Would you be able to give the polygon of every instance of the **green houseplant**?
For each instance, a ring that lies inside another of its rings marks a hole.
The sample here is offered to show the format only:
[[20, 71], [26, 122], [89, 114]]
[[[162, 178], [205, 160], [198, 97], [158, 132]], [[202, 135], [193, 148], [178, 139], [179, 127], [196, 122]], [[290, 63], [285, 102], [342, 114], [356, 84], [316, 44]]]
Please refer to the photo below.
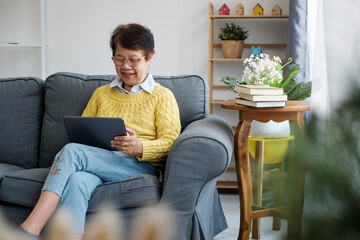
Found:
[[224, 58], [241, 58], [243, 50], [244, 40], [248, 38], [249, 34], [249, 31], [245, 29], [245, 28], [233, 23], [230, 24], [226, 23], [225, 27], [219, 29], [221, 30], [218, 36], [222, 41], [222, 48], [224, 56]]

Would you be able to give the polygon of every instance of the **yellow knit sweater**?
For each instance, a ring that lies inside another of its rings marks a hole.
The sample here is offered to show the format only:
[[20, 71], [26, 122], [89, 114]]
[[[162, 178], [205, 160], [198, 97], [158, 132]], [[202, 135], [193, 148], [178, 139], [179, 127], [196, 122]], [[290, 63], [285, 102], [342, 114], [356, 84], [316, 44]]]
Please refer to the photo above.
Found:
[[155, 166], [164, 166], [166, 157], [174, 140], [178, 137], [181, 128], [178, 105], [172, 92], [168, 89], [158, 84], [157, 83], [152, 93], [144, 92], [133, 94], [123, 94], [118, 92], [112, 88], [109, 91], [109, 85], [102, 86], [96, 89], [88, 103], [82, 115], [84, 117], [119, 117], [124, 118], [125, 126], [136, 131], [138, 139], [142, 143], [143, 149], [142, 158], [137, 159], [141, 161], [146, 161]]

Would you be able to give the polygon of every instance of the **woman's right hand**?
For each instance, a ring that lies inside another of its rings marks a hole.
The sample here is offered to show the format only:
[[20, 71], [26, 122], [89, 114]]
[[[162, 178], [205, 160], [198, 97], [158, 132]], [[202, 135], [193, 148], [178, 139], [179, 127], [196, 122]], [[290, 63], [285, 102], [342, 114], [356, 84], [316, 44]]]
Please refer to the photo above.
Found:
[[133, 155], [141, 158], [143, 152], [142, 143], [138, 140], [136, 131], [130, 128], [126, 128], [126, 132], [129, 134], [125, 136], [116, 136], [111, 142], [111, 146], [124, 153], [128, 155]]

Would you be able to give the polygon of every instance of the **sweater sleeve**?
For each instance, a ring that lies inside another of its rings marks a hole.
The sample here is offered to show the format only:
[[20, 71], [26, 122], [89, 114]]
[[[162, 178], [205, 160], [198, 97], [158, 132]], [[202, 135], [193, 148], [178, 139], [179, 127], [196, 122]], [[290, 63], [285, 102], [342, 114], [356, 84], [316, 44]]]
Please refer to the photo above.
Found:
[[99, 92], [99, 88], [95, 90], [86, 107], [82, 114], [82, 117], [96, 117], [98, 106], [98, 100]]
[[156, 106], [155, 113], [155, 121], [157, 136], [156, 140], [139, 139], [143, 146], [143, 151], [142, 158], [138, 158], [138, 160], [153, 163], [153, 165], [163, 160], [168, 153], [175, 139], [179, 136], [181, 128], [180, 118], [179, 113], [179, 109], [175, 98], [173, 94], [170, 90], [166, 89], [165, 94], [159, 96], [159, 100]]

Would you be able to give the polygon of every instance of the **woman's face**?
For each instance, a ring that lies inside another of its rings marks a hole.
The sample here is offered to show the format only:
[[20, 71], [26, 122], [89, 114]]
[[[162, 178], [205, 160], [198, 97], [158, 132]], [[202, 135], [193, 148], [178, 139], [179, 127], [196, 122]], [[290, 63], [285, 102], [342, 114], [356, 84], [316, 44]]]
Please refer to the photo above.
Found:
[[151, 64], [152, 58], [152, 54], [150, 55], [148, 60], [146, 60], [145, 55], [143, 50], [130, 50], [123, 47], [117, 44], [115, 56], [113, 58], [113, 62], [114, 62], [117, 74], [124, 83], [123, 89], [130, 91], [133, 86], [144, 82], [147, 76], [148, 70]]

